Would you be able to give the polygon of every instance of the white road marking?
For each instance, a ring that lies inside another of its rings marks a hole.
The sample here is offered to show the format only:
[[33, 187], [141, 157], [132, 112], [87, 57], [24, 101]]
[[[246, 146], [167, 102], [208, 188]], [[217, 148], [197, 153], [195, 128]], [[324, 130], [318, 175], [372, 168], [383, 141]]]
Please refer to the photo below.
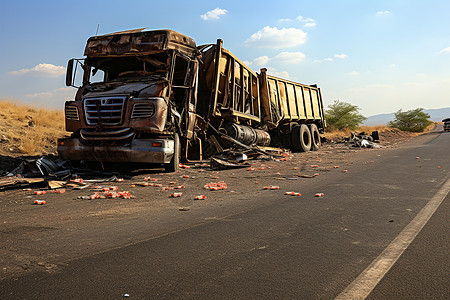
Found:
[[431, 217], [450, 191], [450, 179], [448, 179], [441, 188], [417, 215], [387, 247], [344, 291], [335, 298], [335, 300], [352, 299], [365, 299], [395, 263], [402, 254], [404, 252]]

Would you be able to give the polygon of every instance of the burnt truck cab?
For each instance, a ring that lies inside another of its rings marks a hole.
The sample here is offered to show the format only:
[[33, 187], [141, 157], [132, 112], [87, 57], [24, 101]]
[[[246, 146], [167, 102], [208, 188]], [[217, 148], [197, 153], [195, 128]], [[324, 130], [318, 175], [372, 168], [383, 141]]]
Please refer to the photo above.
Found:
[[86, 59], [71, 59], [68, 63], [66, 79], [66, 85], [74, 86], [77, 70], [82, 68], [82, 84], [78, 89], [74, 100], [65, 102], [65, 118], [66, 130], [72, 133], [71, 137], [58, 140], [58, 154], [65, 159], [75, 161], [128, 162], [165, 164], [166, 171], [175, 171], [178, 167], [178, 163], [182, 152], [181, 145], [195, 138], [194, 127], [196, 119], [196, 102], [198, 63], [199, 52], [193, 39], [171, 30], [146, 31], [139, 29], [88, 38], [84, 54]]

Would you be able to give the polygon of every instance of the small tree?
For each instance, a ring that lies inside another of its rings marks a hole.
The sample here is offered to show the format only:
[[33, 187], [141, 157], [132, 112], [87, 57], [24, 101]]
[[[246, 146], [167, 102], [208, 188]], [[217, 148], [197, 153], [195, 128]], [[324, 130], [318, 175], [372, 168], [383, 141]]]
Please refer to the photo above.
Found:
[[363, 115], [359, 113], [359, 107], [348, 103], [335, 100], [334, 103], [329, 105], [327, 111], [326, 109], [325, 116], [327, 121], [327, 125], [330, 130], [334, 130], [336, 129], [341, 130], [347, 128], [352, 130], [358, 128], [361, 123], [366, 119]]
[[424, 112], [423, 113], [424, 108], [416, 108], [418, 109], [409, 110], [403, 112], [401, 109], [395, 113], [395, 119], [389, 123], [389, 126], [399, 129], [403, 131], [416, 132], [422, 132], [426, 127], [432, 123], [429, 119], [430, 115]]

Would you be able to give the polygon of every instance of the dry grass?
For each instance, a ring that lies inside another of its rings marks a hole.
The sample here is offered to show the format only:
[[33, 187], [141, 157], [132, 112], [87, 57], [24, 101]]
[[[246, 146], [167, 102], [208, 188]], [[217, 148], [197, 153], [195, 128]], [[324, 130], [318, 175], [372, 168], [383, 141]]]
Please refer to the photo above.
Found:
[[385, 133], [389, 132], [391, 133], [395, 132], [397, 135], [404, 136], [416, 136], [433, 130], [435, 126], [435, 123], [431, 123], [423, 132], [419, 133], [403, 132], [398, 129], [390, 127], [385, 125], [369, 126], [362, 126], [355, 130], [346, 129], [342, 130], [327, 131], [322, 135], [330, 140], [337, 140], [345, 137], [349, 137], [352, 132], [364, 132], [370, 135], [374, 131], [378, 131], [381, 133]]
[[359, 133], [360, 132], [364, 132], [370, 135], [372, 131], [384, 131], [389, 129], [391, 127], [389, 127], [385, 125], [378, 125], [376, 126], [362, 126], [359, 128], [355, 130], [346, 129], [342, 130], [327, 131], [324, 133], [324, 137], [328, 138], [326, 139], [334, 140], [345, 137], [349, 137], [351, 133], [351, 132], [355, 132]]
[[66, 132], [64, 128], [64, 118], [63, 111], [40, 108], [36, 108], [28, 105], [22, 104], [16, 100], [7, 98], [0, 98], [0, 154], [12, 156], [52, 154], [56, 153], [56, 142], [57, 138], [65, 136]]

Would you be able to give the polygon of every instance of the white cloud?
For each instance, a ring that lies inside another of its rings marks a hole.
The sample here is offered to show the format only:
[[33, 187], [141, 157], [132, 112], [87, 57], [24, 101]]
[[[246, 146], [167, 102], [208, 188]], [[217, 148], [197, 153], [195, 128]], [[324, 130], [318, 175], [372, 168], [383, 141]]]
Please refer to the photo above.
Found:
[[295, 19], [305, 23], [303, 26], [306, 28], [316, 27], [315, 26], [317, 25], [315, 20], [311, 18], [307, 17], [306, 18], [302, 16], [299, 16]]
[[348, 55], [344, 54], [335, 54], [334, 56], [335, 58], [344, 59], [348, 58]]
[[301, 52], [281, 52], [271, 59], [271, 61], [278, 63], [283, 63], [296, 64], [301, 62], [304, 60], [306, 56]]
[[271, 58], [267, 56], [263, 56], [255, 58], [253, 61], [244, 61], [245, 64], [249, 66], [258, 67], [267, 67], [268, 64], [296, 64], [301, 62], [305, 59], [306, 55], [301, 52], [281, 52], [275, 56]]
[[446, 48], [441, 50], [440, 53], [445, 54], [450, 54], [450, 47], [448, 47]]
[[356, 76], [360, 75], [360, 72], [356, 71], [352, 71], [348, 73], [349, 75]]
[[200, 16], [203, 20], [211, 20], [215, 19], [216, 20], [220, 18], [220, 16], [224, 15], [228, 12], [227, 11], [226, 9], [216, 8], [212, 10], [211, 10]]
[[317, 25], [315, 22], [307, 22], [309, 23], [305, 23], [304, 26], [305, 28], [309, 28], [314, 27]]
[[270, 67], [267, 68], [267, 73], [273, 76], [274, 76], [286, 79], [290, 79], [290, 76], [288, 72], [284, 71], [277, 71], [277, 69]]
[[10, 74], [15, 75], [27, 75], [25, 74], [37, 76], [56, 77], [61, 76], [65, 74], [66, 70], [66, 68], [62, 66], [57, 66], [52, 64], [42, 63], [43, 64], [39, 64], [34, 67], [30, 69], [23, 69], [9, 72]]
[[303, 30], [295, 28], [285, 28], [279, 29], [276, 27], [267, 26], [250, 36], [245, 42], [246, 46], [273, 48], [277, 49], [282, 48], [293, 47], [305, 43], [307, 35]]
[[279, 19], [278, 22], [291, 22], [292, 20], [288, 18], [281, 18], [283, 19]]
[[381, 17], [381, 16], [385, 16], [391, 14], [391, 12], [387, 10], [385, 11], [380, 11], [376, 12], [376, 16]]
[[307, 22], [315, 22], [314, 19], [307, 17], [309, 18], [306, 18], [302, 16], [298, 16], [296, 19], [300, 21]]
[[262, 57], [255, 58], [252, 63], [253, 65], [258, 66], [262, 66], [267, 64], [270, 60], [271, 59], [267, 56], [260, 56]]

